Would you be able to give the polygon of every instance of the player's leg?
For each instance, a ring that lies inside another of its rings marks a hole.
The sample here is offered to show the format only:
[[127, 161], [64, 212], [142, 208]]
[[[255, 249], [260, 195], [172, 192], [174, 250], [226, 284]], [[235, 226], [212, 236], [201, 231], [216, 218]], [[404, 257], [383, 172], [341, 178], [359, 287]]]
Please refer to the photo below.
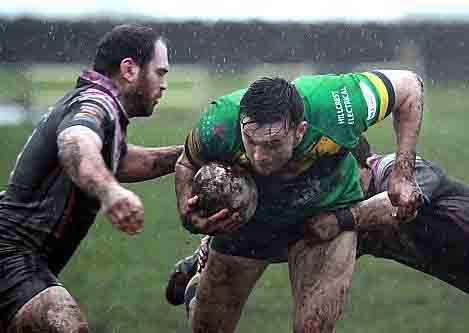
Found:
[[178, 261], [170, 274], [166, 288], [166, 300], [172, 305], [180, 305], [184, 303], [185, 293], [186, 288], [189, 282], [196, 273], [201, 272], [205, 265], [208, 257], [210, 240], [212, 236], [203, 236], [199, 245], [192, 254]]
[[193, 332], [202, 333], [210, 333], [221, 332], [226, 333], [233, 332], [241, 315], [242, 309], [253, 287], [268, 265], [267, 261], [246, 258], [222, 254], [211, 248], [207, 264], [200, 276], [200, 282], [197, 287], [196, 297], [191, 303], [189, 317]]
[[352, 232], [344, 232], [335, 239], [312, 247], [303, 240], [298, 241], [290, 249], [288, 258], [294, 305], [294, 333], [325, 333], [334, 331], [335, 325], [342, 311], [351, 284], [355, 261], [356, 251], [356, 234]]
[[46, 289], [41, 292], [28, 301], [16, 314], [7, 329], [7, 333], [30, 333], [34, 332], [67, 333], [84, 333], [88, 332], [88, 325], [86, 320], [79, 307], [73, 298], [64, 287], [58, 286], [54, 286]]

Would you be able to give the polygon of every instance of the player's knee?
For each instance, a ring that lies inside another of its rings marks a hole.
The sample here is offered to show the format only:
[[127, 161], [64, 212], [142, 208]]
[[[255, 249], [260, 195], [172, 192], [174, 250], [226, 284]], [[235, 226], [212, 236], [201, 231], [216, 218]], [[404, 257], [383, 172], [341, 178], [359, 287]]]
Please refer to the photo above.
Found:
[[356, 256], [357, 246], [357, 237], [355, 232], [344, 232], [335, 239], [328, 250], [328, 254], [326, 258], [326, 271], [330, 270], [340, 275], [347, 271], [354, 266]]
[[295, 318], [294, 325], [293, 329], [294, 333], [323, 333], [334, 332], [336, 318], [325, 318], [320, 315], [320, 312], [315, 314], [304, 317]]
[[30, 332], [70, 333], [85, 333], [89, 331], [88, 324], [78, 305], [65, 288], [57, 286], [48, 288], [38, 294], [26, 303], [17, 313], [10, 324], [7, 333]]
[[50, 330], [50, 332], [59, 333], [71, 332], [74, 333], [89, 333], [89, 328], [88, 323], [78, 307], [74, 308], [67, 308], [57, 312], [52, 311], [48, 312], [47, 320], [46, 324]]
[[37, 332], [60, 333], [89, 333], [89, 327], [85, 318], [79, 310], [80, 309], [63, 309], [59, 310], [51, 308], [45, 313], [35, 313], [28, 316], [23, 316], [15, 319], [8, 329], [6, 333]]

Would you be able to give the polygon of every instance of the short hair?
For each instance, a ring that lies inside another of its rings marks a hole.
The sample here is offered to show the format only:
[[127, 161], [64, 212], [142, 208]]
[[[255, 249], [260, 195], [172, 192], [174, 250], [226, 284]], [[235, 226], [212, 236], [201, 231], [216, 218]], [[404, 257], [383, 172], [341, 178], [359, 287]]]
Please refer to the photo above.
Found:
[[373, 153], [370, 145], [368, 141], [365, 136], [361, 135], [361, 136], [358, 143], [351, 151], [357, 162], [360, 167], [367, 167], [367, 160]]
[[249, 122], [254, 122], [260, 124], [266, 124], [284, 120], [287, 129], [292, 125], [298, 125], [304, 118], [304, 108], [303, 101], [298, 91], [292, 83], [282, 78], [276, 77], [277, 78], [262, 77], [251, 84], [242, 98], [240, 102], [240, 115], [243, 126], [243, 118], [247, 117], [251, 118]]
[[154, 52], [154, 43], [159, 40], [166, 44], [164, 40], [150, 27], [131, 24], [126, 25], [120, 25], [113, 28], [110, 32], [106, 33], [98, 43], [93, 65], [94, 70], [106, 76], [111, 76], [119, 72], [121, 61], [126, 58], [132, 58], [141, 68], [153, 59]]

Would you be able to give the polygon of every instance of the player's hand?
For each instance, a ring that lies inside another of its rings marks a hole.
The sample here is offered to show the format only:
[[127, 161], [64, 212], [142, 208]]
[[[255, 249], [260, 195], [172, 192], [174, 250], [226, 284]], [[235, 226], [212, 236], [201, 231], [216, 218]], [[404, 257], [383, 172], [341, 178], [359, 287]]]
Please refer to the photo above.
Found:
[[143, 205], [139, 197], [132, 192], [120, 186], [115, 186], [111, 189], [110, 189], [102, 202], [102, 210], [104, 214], [117, 229], [131, 235], [139, 233], [143, 230], [144, 218], [144, 212]]
[[331, 240], [338, 236], [342, 231], [339, 226], [335, 213], [325, 212], [317, 215], [313, 217], [307, 219], [305, 226], [305, 239], [309, 244], [313, 244]]
[[395, 217], [401, 221], [405, 221], [412, 220], [417, 214], [419, 209], [423, 204], [423, 196], [417, 185], [413, 176], [395, 167], [391, 173], [388, 184], [388, 196], [394, 206], [398, 207]]
[[195, 195], [188, 199], [188, 211], [185, 215], [186, 224], [187, 223], [191, 224], [199, 233], [210, 235], [221, 233], [229, 233], [238, 229], [242, 224], [239, 212], [233, 212], [226, 208], [222, 209], [215, 213], [209, 216], [201, 216], [198, 205], [199, 197]]

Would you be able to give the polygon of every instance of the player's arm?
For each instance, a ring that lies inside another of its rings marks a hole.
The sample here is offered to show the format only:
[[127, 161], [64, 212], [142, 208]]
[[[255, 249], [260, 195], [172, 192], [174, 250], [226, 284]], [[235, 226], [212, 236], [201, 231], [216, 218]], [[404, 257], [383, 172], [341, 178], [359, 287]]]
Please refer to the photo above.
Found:
[[190, 210], [190, 200], [189, 200], [192, 196], [193, 179], [198, 169], [188, 158], [184, 150], [177, 160], [175, 166], [175, 189], [177, 201], [177, 207], [183, 223], [186, 228], [190, 229], [190, 226], [186, 226], [187, 220], [187, 216]]
[[122, 182], [137, 182], [157, 178], [174, 172], [176, 161], [183, 151], [183, 145], [168, 146], [166, 147], [150, 148], [134, 145], [128, 145], [126, 154], [121, 161], [117, 173], [118, 180]]
[[364, 230], [376, 228], [382, 225], [395, 225], [402, 222], [397, 216], [397, 208], [392, 205], [387, 192], [382, 192], [366, 200], [357, 203], [347, 208], [342, 208], [333, 212], [326, 212], [307, 219], [305, 226], [306, 239], [313, 242], [327, 241], [334, 238], [343, 231]]
[[80, 106], [76, 112], [72, 112], [70, 116], [66, 117], [59, 126], [57, 139], [58, 155], [59, 161], [68, 175], [77, 186], [87, 194], [100, 200], [104, 213], [117, 228], [132, 235], [141, 230], [143, 223], [143, 207], [139, 198], [131, 192], [121, 187], [107, 167], [101, 154], [103, 143], [103, 123], [105, 119], [105, 112], [98, 107], [84, 104]]
[[397, 146], [396, 153], [396, 162], [389, 180], [389, 188], [388, 193], [392, 203], [399, 208], [398, 213], [398, 217], [405, 219], [415, 214], [415, 213], [422, 201], [416, 188], [414, 177], [414, 172], [417, 140], [420, 130], [422, 118], [424, 93], [423, 82], [421, 78], [416, 74], [412, 72], [403, 70], [380, 70], [377, 72], [383, 74], [390, 82], [394, 91], [395, 97], [395, 103], [392, 109]]
[[208, 217], [200, 216], [197, 211], [198, 207], [198, 197], [196, 193], [193, 193], [193, 179], [197, 171], [204, 162], [200, 157], [199, 151], [201, 146], [198, 144], [197, 131], [193, 130], [189, 135], [185, 145], [184, 151], [178, 159], [175, 166], [175, 188], [177, 200], [177, 207], [184, 227], [192, 233], [210, 234], [214, 234], [222, 232], [230, 232], [240, 226], [240, 221], [239, 212], [232, 213], [227, 209], [223, 209]]

